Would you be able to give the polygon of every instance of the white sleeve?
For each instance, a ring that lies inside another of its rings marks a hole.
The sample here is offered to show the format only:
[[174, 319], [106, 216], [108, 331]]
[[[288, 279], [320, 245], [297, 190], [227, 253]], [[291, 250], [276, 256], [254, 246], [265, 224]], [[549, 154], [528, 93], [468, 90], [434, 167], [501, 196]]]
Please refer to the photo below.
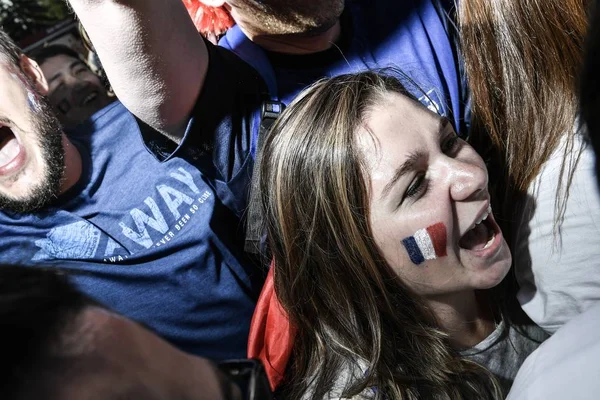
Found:
[[562, 327], [549, 339], [527, 358], [517, 375], [507, 399], [512, 400], [562, 400], [566, 399], [587, 400], [594, 400], [598, 398], [600, 393], [600, 365], [598, 361], [600, 354], [600, 305], [599, 303], [582, 314], [576, 317]]
[[600, 194], [597, 183], [595, 169], [595, 157], [592, 149], [584, 144], [580, 135], [576, 135], [575, 148], [583, 146], [582, 154], [575, 170], [569, 193], [564, 220], [559, 235], [555, 238], [553, 231], [556, 189], [563, 156], [563, 148], [559, 148], [548, 161], [529, 191], [529, 195], [523, 210], [515, 239], [514, 263], [516, 276], [521, 288], [518, 294], [518, 298], [523, 308], [530, 318], [551, 334], [569, 320], [598, 302], [600, 297]]

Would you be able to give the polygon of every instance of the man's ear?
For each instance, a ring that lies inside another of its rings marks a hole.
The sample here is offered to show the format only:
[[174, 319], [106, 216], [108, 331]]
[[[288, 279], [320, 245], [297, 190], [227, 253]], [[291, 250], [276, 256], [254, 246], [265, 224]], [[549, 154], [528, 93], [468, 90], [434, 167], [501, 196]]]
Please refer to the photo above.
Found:
[[220, 7], [224, 5], [226, 1], [227, 0], [198, 0], [202, 3], [208, 6], [216, 7]]
[[47, 95], [48, 91], [48, 83], [38, 63], [25, 55], [21, 55], [20, 62], [20, 66], [22, 71], [31, 81], [35, 86], [38, 92], [43, 95]]

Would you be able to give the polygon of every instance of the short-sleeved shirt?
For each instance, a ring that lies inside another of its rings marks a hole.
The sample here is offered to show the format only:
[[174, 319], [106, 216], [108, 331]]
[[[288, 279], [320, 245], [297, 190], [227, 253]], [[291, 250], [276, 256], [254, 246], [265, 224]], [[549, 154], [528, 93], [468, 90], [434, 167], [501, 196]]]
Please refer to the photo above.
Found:
[[496, 376], [505, 397], [508, 394], [519, 369], [527, 357], [532, 353], [550, 336], [535, 324], [512, 326], [508, 325], [508, 328], [503, 321], [497, 325], [495, 330], [486, 338], [481, 342], [473, 347], [459, 352], [465, 358], [471, 360], [486, 368]]
[[393, 67], [400, 70], [415, 82], [406, 88], [430, 109], [448, 117], [459, 131], [464, 123], [464, 92], [454, 44], [452, 19], [448, 16], [454, 2], [434, 0], [411, 0], [407, 1], [389, 0], [372, 1], [364, 0], [348, 0], [341, 18], [341, 36], [338, 42], [326, 51], [305, 55], [291, 55], [266, 52], [249, 40], [237, 25], [228, 31], [218, 44], [235, 52], [258, 70], [268, 84], [272, 96], [287, 104], [304, 88], [319, 79], [349, 73]]
[[244, 230], [242, 221], [252, 169], [257, 115], [265, 85], [254, 70], [229, 51], [209, 45], [210, 64], [205, 83], [194, 109], [181, 144], [177, 146], [139, 121], [118, 101], [95, 113], [91, 120], [67, 135], [82, 155], [83, 171], [80, 180], [53, 204], [42, 211], [29, 214], [0, 213], [0, 261], [4, 263], [58, 267], [70, 273], [79, 288], [110, 308], [146, 324], [183, 350], [216, 359], [245, 357], [248, 331], [254, 307], [265, 275], [243, 251]]

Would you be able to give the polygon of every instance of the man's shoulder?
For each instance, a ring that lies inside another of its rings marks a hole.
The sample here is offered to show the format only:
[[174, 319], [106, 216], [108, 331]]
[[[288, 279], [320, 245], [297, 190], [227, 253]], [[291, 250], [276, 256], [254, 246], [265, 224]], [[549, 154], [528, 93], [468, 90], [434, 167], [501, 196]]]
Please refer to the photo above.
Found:
[[[192, 113], [192, 118], [184, 136], [184, 142], [187, 147], [202, 149], [211, 148], [213, 155], [217, 159], [222, 159], [225, 165], [230, 165], [229, 155], [234, 154], [243, 154], [242, 159], [246, 156], [258, 134], [257, 122], [263, 101], [268, 98], [268, 91], [262, 78], [257, 71], [230, 50], [212, 45], [208, 45], [210, 61], [208, 70], [204, 85]], [[213, 160], [215, 164], [224, 167], [219, 161]], [[239, 147], [237, 151], [231, 151], [235, 147]]]
[[92, 135], [99, 131], [109, 130], [123, 123], [128, 123], [135, 122], [135, 118], [123, 104], [117, 99], [113, 102], [95, 113], [88, 119], [74, 128], [66, 131], [67, 135], [71, 138], [76, 138], [85, 137]]
[[429, 25], [433, 24], [437, 25], [441, 22], [445, 25], [446, 20], [452, 8], [447, 0], [414, 0], [410, 1], [382, 0], [378, 1], [376, 6], [373, 2], [368, 0], [349, 0], [346, 5], [346, 11], [351, 14], [354, 24], [365, 29], [364, 34], [369, 35], [369, 32], [376, 34], [380, 33], [391, 34], [391, 30], [395, 30], [403, 26], [411, 29], [415, 29], [415, 22], [419, 21], [425, 25], [424, 28], [428, 28]]
[[[205, 82], [196, 102], [192, 115], [198, 122], [202, 121], [201, 127], [197, 122], [195, 128], [201, 128], [204, 135], [213, 136], [219, 134], [220, 127], [230, 131], [221, 134], [235, 135], [241, 121], [249, 119], [251, 115], [259, 111], [263, 101], [268, 98], [268, 91], [265, 83], [260, 74], [251, 66], [230, 50], [216, 45], [207, 44], [210, 60]], [[220, 124], [225, 119], [232, 119], [231, 124]]]
[[89, 155], [89, 163], [95, 165], [105, 164], [110, 159], [114, 159], [114, 154], [129, 154], [140, 151], [144, 146], [141, 134], [143, 125], [120, 101], [116, 100], [98, 112], [74, 129], [66, 132], [71, 142], [77, 146], [81, 152]]
[[208, 87], [220, 88], [223, 95], [228, 93], [222, 90], [233, 89], [239, 92], [244, 92], [248, 94], [260, 96], [266, 92], [266, 85], [260, 74], [249, 64], [232, 51], [224, 47], [207, 44], [210, 60], [206, 79], [204, 84], [203, 91]]

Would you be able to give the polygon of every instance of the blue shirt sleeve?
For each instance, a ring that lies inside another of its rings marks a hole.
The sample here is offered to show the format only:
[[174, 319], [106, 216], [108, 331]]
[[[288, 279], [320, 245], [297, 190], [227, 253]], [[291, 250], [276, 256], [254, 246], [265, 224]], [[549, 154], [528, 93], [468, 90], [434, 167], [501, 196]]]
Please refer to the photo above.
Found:
[[[178, 145], [140, 121], [142, 136], [147, 149], [161, 161], [166, 161], [174, 157], [186, 158], [207, 172], [211, 169], [216, 179], [228, 183], [238, 174], [249, 157], [253, 156], [258, 136], [258, 130], [260, 107], [267, 94], [266, 84], [255, 70], [230, 51], [206, 42], [209, 56], [209, 65], [204, 84], [193, 109], [181, 143]], [[211, 166], [205, 162], [208, 154], [212, 162]]]

